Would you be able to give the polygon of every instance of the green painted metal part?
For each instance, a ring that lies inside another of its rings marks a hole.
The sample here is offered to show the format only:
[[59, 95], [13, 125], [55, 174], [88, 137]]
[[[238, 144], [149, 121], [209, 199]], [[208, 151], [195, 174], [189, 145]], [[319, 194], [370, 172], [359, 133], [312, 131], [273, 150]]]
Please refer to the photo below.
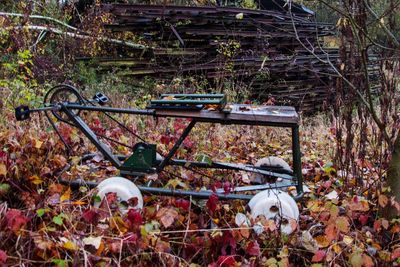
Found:
[[156, 166], [156, 144], [137, 143], [133, 149], [133, 154], [128, 158], [124, 162], [121, 169], [131, 171], [143, 172], [148, 173], [155, 171], [154, 167]]
[[150, 107], [187, 107], [201, 105], [219, 105], [221, 110], [226, 104], [227, 100], [225, 94], [162, 94], [161, 97], [163, 99], [153, 100], [150, 103]]

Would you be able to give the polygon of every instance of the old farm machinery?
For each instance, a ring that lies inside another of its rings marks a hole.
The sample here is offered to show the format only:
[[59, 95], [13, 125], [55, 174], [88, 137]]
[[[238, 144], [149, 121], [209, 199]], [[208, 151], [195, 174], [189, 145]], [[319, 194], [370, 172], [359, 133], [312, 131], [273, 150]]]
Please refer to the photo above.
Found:
[[[206, 199], [215, 194], [221, 199], [234, 199], [249, 200], [249, 206], [253, 217], [260, 215], [287, 223], [291, 219], [297, 220], [299, 215], [298, 209], [294, 199], [300, 199], [303, 193], [299, 136], [299, 116], [293, 107], [281, 106], [259, 106], [240, 104], [228, 104], [224, 94], [163, 94], [159, 100], [150, 101], [146, 109], [118, 108], [108, 106], [108, 98], [104, 94], [98, 93], [91, 99], [84, 98], [77, 89], [69, 85], [60, 85], [53, 88], [46, 94], [43, 107], [31, 109], [27, 106], [19, 106], [15, 110], [17, 120], [27, 120], [33, 112], [44, 112], [57, 132], [57, 125], [54, 120], [74, 126], [87, 137], [104, 157], [108, 161], [120, 171], [120, 177], [107, 178], [100, 183], [88, 182], [80, 180], [69, 181], [61, 179], [60, 182], [75, 187], [86, 185], [98, 188], [98, 196], [103, 197], [112, 192], [116, 192], [121, 201], [127, 201], [134, 197], [138, 198], [134, 208], [143, 208], [142, 193], [175, 196], [188, 196]], [[227, 125], [249, 125], [290, 128], [292, 133], [293, 169], [285, 162], [277, 157], [270, 157], [259, 160], [255, 165], [209, 161], [191, 161], [174, 158], [174, 156], [195, 125], [201, 123], [207, 123]], [[130, 156], [123, 156], [114, 154], [111, 148], [105, 144], [89, 126], [82, 115], [82, 113], [95, 112], [103, 113], [118, 122], [119, 125], [132, 134], [136, 135], [115, 118], [111, 114], [122, 114], [150, 116], [156, 118], [185, 118], [188, 124], [167, 154], [162, 155], [155, 144], [144, 142], [136, 143], [132, 149]], [[178, 166], [197, 170], [207, 168], [248, 172], [253, 178], [254, 184], [234, 187], [230, 192], [225, 192], [221, 189], [214, 190], [179, 190], [147, 184], [134, 184], [138, 177], [163, 172], [167, 166]], [[293, 198], [282, 189], [295, 186], [297, 193]], [[292, 228], [285, 227], [283, 232], [290, 233]]]

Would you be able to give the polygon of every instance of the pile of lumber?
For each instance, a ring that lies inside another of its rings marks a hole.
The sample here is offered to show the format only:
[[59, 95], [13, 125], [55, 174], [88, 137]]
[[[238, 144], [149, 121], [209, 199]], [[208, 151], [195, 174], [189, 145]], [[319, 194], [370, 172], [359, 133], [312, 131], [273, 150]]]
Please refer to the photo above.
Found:
[[235, 88], [243, 87], [250, 91], [254, 97], [264, 100], [272, 97], [278, 101], [298, 106], [302, 111], [312, 111], [322, 108], [331, 102], [335, 84], [335, 72], [332, 67], [337, 65], [338, 55], [337, 49], [327, 49], [321, 46], [322, 37], [335, 35], [335, 29], [333, 25], [315, 22], [314, 15], [308, 12], [300, 12], [298, 7], [292, 12], [274, 9], [266, 10], [245, 9], [232, 7], [206, 6], [195, 7], [186, 6], [121, 4], [105, 4], [100, 7], [101, 11], [111, 14], [112, 21], [103, 26], [112, 33], [129, 33], [138, 41], [151, 48], [143, 50], [136, 49], [122, 50], [118, 54], [96, 59], [96, 65], [105, 70], [116, 66], [120, 67], [120, 74], [136, 77], [150, 76], [163, 79], [189, 75], [194, 77], [199, 76], [217, 84], [223, 78], [235, 83]]

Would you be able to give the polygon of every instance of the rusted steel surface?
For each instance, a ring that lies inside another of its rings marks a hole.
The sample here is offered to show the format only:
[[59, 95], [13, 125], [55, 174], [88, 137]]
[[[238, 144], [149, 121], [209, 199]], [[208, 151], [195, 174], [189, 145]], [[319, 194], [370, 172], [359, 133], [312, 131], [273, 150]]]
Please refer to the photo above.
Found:
[[120, 69], [119, 75], [142, 77], [148, 75], [165, 79], [183, 75], [200, 75], [211, 81], [226, 79], [236, 83], [236, 88], [244, 87], [252, 92], [253, 96], [262, 99], [273, 97], [280, 102], [286, 102], [298, 106], [305, 111], [319, 109], [329, 104], [335, 85], [335, 73], [331, 65], [337, 65], [338, 55], [337, 49], [325, 49], [320, 46], [321, 37], [335, 35], [335, 29], [333, 25], [315, 22], [312, 16], [302, 13], [280, 12], [276, 10], [255, 10], [227, 7], [202, 7], [147, 5], [109, 4], [101, 6], [101, 12], [109, 12], [114, 20], [104, 27], [112, 32], [130, 32], [143, 43], [153, 48], [145, 51], [138, 50], [120, 51], [119, 57], [109, 58], [97, 58], [96, 63], [99, 68], [105, 70], [117, 65]]

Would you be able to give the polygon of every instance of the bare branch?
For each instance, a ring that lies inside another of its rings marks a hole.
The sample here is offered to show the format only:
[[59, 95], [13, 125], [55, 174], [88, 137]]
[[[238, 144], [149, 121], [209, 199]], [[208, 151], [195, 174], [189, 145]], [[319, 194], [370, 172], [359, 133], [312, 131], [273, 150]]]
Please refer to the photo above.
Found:
[[[70, 29], [74, 31], [82, 31], [60, 20], [50, 17], [38, 15], [29, 15], [26, 17], [37, 19], [45, 20], [49, 21], [54, 22]], [[20, 13], [14, 13], [4, 12], [0, 12], [0, 16], [19, 17], [25, 17], [25, 15]]]
[[110, 38], [104, 37], [103, 36], [97, 37], [86, 35], [71, 32], [67, 32], [59, 29], [58, 28], [42, 26], [34, 25], [28, 25], [26, 26], [15, 26], [7, 27], [6, 30], [17, 29], [24, 29], [36, 31], [48, 31], [57, 34], [68, 36], [68, 37], [82, 39], [91, 40], [95, 39], [96, 40], [115, 44], [122, 45], [137, 49], [150, 49], [151, 47], [144, 45], [129, 42]]

